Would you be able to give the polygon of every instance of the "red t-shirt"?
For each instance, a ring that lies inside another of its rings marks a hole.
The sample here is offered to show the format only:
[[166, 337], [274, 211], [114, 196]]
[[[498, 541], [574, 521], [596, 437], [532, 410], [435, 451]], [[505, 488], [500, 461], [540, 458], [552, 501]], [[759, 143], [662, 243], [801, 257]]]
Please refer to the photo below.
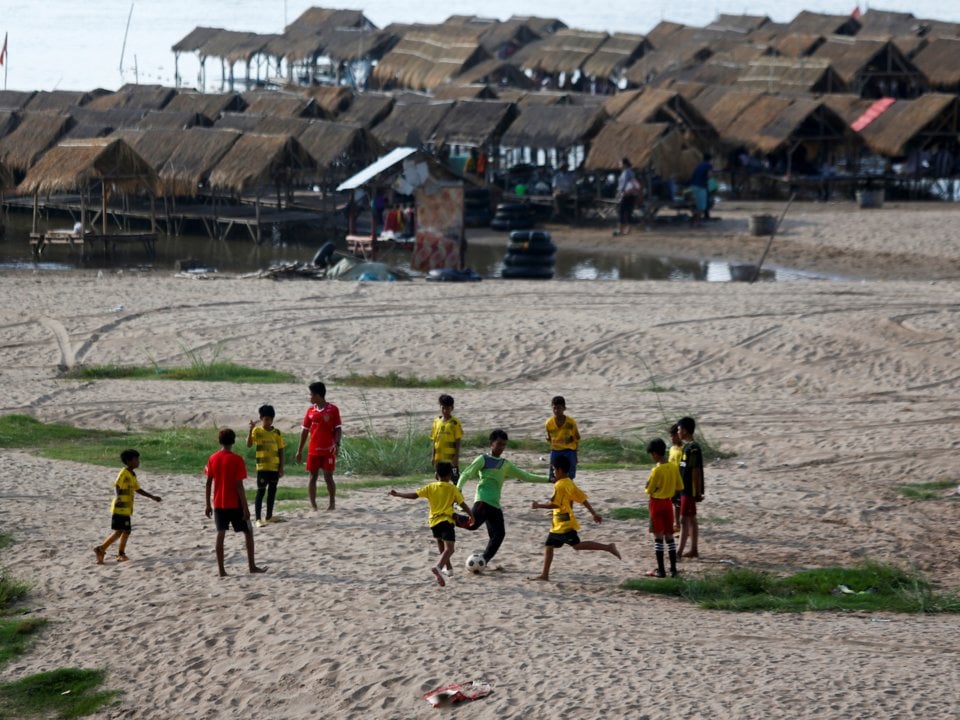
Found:
[[242, 481], [247, 477], [245, 462], [243, 457], [231, 451], [222, 449], [209, 457], [204, 472], [207, 477], [213, 479], [212, 490], [212, 508], [217, 509], [239, 509], [241, 505], [239, 494]]
[[336, 430], [341, 427], [341, 420], [338, 408], [329, 402], [321, 407], [314, 405], [308, 408], [301, 427], [310, 432], [308, 455], [327, 455], [336, 453]]

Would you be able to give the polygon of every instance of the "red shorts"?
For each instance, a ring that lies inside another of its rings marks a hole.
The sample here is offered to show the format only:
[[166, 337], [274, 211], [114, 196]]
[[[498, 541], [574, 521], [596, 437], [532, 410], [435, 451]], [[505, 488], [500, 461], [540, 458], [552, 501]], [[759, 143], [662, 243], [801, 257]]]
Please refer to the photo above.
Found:
[[322, 471], [334, 472], [336, 465], [336, 453], [330, 454], [310, 454], [307, 456], [306, 469], [310, 473]]
[[693, 497], [684, 495], [681, 499], [680, 512], [681, 517], [697, 517], [697, 503]]
[[652, 532], [656, 535], [672, 536], [674, 524], [674, 512], [672, 498], [651, 498], [649, 501], [649, 512], [651, 520]]

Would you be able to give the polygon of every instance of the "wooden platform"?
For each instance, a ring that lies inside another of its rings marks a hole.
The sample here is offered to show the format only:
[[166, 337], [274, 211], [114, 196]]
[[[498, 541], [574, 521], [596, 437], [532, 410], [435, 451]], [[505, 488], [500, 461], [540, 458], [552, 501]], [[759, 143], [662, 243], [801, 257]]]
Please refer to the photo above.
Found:
[[34, 255], [39, 258], [43, 255], [45, 249], [50, 246], [68, 246], [72, 252], [79, 252], [82, 256], [87, 257], [96, 253], [98, 244], [103, 256], [108, 257], [114, 255], [118, 246], [132, 243], [141, 245], [149, 258], [155, 257], [157, 237], [156, 233], [122, 233], [103, 235], [91, 233], [78, 233], [71, 230], [52, 230], [41, 233], [31, 233], [29, 242]]
[[361, 235], [353, 234], [346, 234], [347, 249], [349, 253], [368, 260], [372, 260], [380, 253], [387, 250], [396, 249], [412, 250], [414, 246], [414, 238], [388, 239], [373, 238], [368, 234]]

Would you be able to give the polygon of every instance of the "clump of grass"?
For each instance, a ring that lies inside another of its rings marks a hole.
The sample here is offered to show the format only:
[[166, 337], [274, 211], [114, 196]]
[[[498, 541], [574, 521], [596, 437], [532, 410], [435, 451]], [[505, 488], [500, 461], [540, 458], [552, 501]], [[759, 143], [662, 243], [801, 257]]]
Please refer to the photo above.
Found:
[[641, 506], [639, 507], [623, 507], [610, 509], [608, 516], [615, 520], [636, 520], [649, 521], [649, 510], [647, 506]]
[[452, 389], [473, 388], [479, 387], [478, 383], [455, 376], [440, 376], [429, 378], [421, 378], [414, 376], [402, 375], [394, 370], [384, 375], [374, 374], [361, 374], [353, 373], [349, 375], [336, 378], [338, 384], [349, 386], [367, 388], [432, 388], [439, 389], [448, 388]]
[[886, 564], [869, 563], [853, 568], [822, 568], [803, 571], [784, 577], [746, 568], [736, 568], [698, 578], [634, 579], [624, 581], [622, 588], [683, 598], [704, 608], [734, 611], [800, 612], [805, 611], [857, 611], [917, 613], [922, 612], [960, 612], [960, 596], [936, 593], [925, 579], [916, 574]]
[[946, 495], [943, 491], [957, 487], [957, 480], [949, 479], [943, 479], [934, 481], [919, 483], [905, 483], [897, 485], [897, 491], [903, 496], [910, 499], [919, 500], [926, 500], [941, 499], [945, 497], [952, 499], [960, 498], [960, 494]]
[[430, 464], [431, 448], [429, 436], [416, 432], [414, 419], [409, 417], [405, 431], [395, 436], [376, 435], [368, 425], [366, 435], [344, 438], [341, 450], [342, 467], [346, 470], [359, 475], [378, 475], [392, 477], [400, 477], [433, 472]]
[[0, 685], [0, 718], [76, 718], [89, 715], [113, 701], [119, 695], [119, 691], [97, 691], [105, 678], [105, 671], [74, 668], [62, 668], [25, 677], [18, 680]]
[[78, 366], [65, 373], [65, 378], [87, 380], [108, 379], [152, 379], [194, 381], [271, 384], [296, 382], [298, 378], [291, 373], [247, 367], [226, 362], [218, 362], [195, 366], [186, 367], [128, 366], [107, 365], [103, 366]]

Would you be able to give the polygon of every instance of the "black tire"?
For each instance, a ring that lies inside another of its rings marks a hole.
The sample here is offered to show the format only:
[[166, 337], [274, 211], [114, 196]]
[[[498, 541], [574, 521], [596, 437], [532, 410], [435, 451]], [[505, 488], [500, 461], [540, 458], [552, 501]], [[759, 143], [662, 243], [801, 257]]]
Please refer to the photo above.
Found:
[[534, 256], [554, 255], [558, 247], [551, 241], [544, 243], [534, 243], [518, 242], [512, 241], [508, 243], [508, 252], [518, 253]]
[[540, 243], [538, 242], [548, 242], [552, 240], [549, 231], [539, 230], [533, 231], [516, 231], [511, 233], [510, 237], [511, 241]]
[[552, 279], [554, 275], [554, 269], [551, 265], [550, 267], [515, 267], [504, 267], [501, 273], [501, 278], [514, 279]]
[[505, 266], [519, 268], [523, 267], [530, 268], [553, 268], [555, 265], [555, 255], [547, 255], [535, 256], [511, 253], [508, 253], [503, 260]]
[[496, 206], [496, 210], [498, 213], [502, 212], [506, 214], [531, 214], [532, 212], [530, 205], [523, 203], [501, 203]]
[[321, 246], [315, 254], [311, 262], [315, 266], [324, 266], [328, 265], [331, 258], [336, 250], [336, 246], [334, 242], [328, 241]]

